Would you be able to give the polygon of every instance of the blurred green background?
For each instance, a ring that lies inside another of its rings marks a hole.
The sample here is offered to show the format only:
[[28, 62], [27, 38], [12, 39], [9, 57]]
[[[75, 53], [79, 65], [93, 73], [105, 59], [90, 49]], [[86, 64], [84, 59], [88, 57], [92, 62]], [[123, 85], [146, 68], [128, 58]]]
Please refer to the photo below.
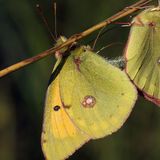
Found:
[[[40, 141], [41, 127], [43, 119], [43, 115], [44, 101], [47, 84], [55, 60], [53, 55], [42, 60], [27, 67], [0, 79], [0, 160], [43, 160], [44, 158], [41, 149]], [[156, 160], [160, 160], [160, 109], [152, 103], [145, 100], [140, 96], [128, 120], [120, 130], [112, 135], [102, 139], [90, 142], [84, 146], [73, 155], [69, 160]], [[42, 7], [48, 19], [50, 26], [54, 26], [50, 0], [0, 0], [0, 69], [37, 54], [53, 46], [54, 42], [51, 38], [43, 24], [41, 19], [38, 14], [35, 6], [38, 2]], [[57, 21], [58, 35], [64, 35], [68, 37], [73, 34], [80, 32], [97, 23], [112, 15], [126, 6], [132, 4], [135, 0], [125, 1], [127, 0], [83, 0], [79, 1], [73, 0], [57, 0]], [[129, 30], [129, 28], [117, 26], [116, 29], [107, 32], [98, 42], [95, 49], [98, 50], [104, 46], [117, 42], [122, 44], [120, 45], [115, 45], [108, 48], [101, 53], [104, 57], [114, 57], [122, 54], [125, 46]], [[86, 44], [95, 37], [97, 33], [95, 33], [80, 42]], [[130, 22], [132, 18], [128, 17], [119, 21], [123, 22]], [[107, 27], [112, 29], [112, 26]]]

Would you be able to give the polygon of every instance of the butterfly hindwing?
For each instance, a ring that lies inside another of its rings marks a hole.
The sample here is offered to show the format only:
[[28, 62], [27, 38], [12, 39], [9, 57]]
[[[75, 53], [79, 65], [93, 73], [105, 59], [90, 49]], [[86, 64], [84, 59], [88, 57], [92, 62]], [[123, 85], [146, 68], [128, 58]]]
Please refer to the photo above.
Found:
[[[133, 106], [136, 99], [136, 92], [134, 87], [129, 80], [125, 73], [119, 69], [111, 65], [102, 58], [89, 50], [83, 46], [76, 49], [67, 60], [60, 74], [60, 86], [62, 101], [66, 107], [66, 111], [74, 120], [75, 124], [89, 135], [93, 139], [103, 137], [110, 134], [120, 128], [128, 116], [131, 111]], [[86, 98], [93, 100], [93, 105], [85, 105]]]

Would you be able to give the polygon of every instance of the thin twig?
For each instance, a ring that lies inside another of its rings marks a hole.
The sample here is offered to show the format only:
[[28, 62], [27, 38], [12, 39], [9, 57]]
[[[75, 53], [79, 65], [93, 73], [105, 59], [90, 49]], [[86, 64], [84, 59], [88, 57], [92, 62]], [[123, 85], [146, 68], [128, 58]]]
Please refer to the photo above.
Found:
[[62, 49], [64, 47], [68, 46], [77, 41], [87, 36], [93, 32], [104, 27], [113, 22], [134, 12], [138, 10], [138, 8], [143, 6], [150, 2], [152, 0], [141, 0], [136, 3], [130, 6], [125, 8], [121, 11], [112, 16], [104, 21], [82, 32], [78, 34], [76, 34], [72, 36], [65, 42], [59, 46], [55, 47], [53, 47], [35, 56], [22, 61], [12, 65], [0, 71], [0, 77], [2, 77], [21, 68], [37, 61], [45, 57], [54, 53], [55, 53], [55, 51]]

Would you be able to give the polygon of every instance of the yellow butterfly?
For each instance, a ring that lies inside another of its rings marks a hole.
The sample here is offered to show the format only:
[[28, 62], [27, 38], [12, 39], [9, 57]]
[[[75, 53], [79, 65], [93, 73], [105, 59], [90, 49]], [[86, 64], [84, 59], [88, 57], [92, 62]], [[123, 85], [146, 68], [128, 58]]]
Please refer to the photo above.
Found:
[[160, 106], [160, 55], [159, 51], [160, 47], [160, 8], [159, 6], [155, 8], [152, 7], [148, 9], [145, 10], [139, 14], [133, 19], [130, 34], [127, 45], [125, 50], [126, 66], [126, 72], [129, 76], [138, 89], [141, 90], [145, 97], [146, 98], [159, 106]]
[[98, 139], [111, 134], [119, 129], [123, 124], [125, 122], [131, 111], [137, 98], [137, 91], [124, 72], [108, 63], [104, 59], [93, 52], [86, 46], [79, 46], [70, 48], [70, 54], [58, 60], [53, 70], [47, 91], [43, 126], [42, 137], [42, 147], [46, 160], [64, 160], [72, 154], [79, 148], [88, 141], [92, 139]]

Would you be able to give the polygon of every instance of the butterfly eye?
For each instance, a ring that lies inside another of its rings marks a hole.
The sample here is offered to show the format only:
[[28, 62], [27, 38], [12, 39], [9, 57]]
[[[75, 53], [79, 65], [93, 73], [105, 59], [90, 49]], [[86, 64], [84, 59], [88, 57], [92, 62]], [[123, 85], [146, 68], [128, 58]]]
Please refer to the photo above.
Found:
[[83, 52], [86, 52], [86, 49], [84, 47]]
[[96, 101], [95, 97], [94, 97], [90, 95], [86, 96], [85, 96], [82, 102], [82, 105], [86, 108], [93, 108], [96, 103]]
[[53, 107], [54, 111], [58, 111], [60, 108], [61, 107], [57, 105]]

